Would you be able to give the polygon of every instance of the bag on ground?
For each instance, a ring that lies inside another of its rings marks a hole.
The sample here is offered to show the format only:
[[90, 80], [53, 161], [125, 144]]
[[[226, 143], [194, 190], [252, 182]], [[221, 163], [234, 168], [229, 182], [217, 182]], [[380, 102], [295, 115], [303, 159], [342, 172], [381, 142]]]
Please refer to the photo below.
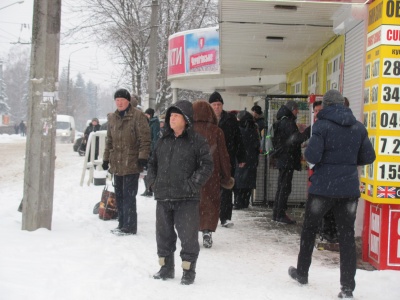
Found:
[[118, 217], [118, 213], [116, 200], [116, 196], [114, 192], [108, 191], [107, 186], [105, 186], [102, 192], [101, 203], [100, 201], [99, 210], [99, 218], [103, 220], [108, 220], [115, 219]]

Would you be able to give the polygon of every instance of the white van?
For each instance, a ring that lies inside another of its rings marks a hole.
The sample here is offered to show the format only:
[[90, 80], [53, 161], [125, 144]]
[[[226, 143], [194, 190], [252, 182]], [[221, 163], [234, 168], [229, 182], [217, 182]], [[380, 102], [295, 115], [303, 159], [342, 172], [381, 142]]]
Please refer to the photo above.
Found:
[[57, 140], [59, 140], [65, 142], [69, 142], [74, 143], [75, 137], [75, 122], [73, 117], [68, 115], [57, 115], [57, 119], [56, 136]]

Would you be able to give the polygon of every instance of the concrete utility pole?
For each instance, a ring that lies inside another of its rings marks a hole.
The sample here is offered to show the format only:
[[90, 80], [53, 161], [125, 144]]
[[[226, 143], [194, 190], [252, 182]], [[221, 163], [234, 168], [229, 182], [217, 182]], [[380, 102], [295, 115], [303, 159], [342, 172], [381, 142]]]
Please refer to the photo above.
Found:
[[159, 9], [159, 5], [157, 0], [152, 0], [151, 24], [151, 28], [149, 46], [149, 76], [148, 80], [149, 102], [149, 107], [154, 109], [156, 104], [156, 98], [157, 92], [156, 94], [157, 72], [157, 64], [158, 60], [157, 59], [158, 55], [157, 51], [158, 37], [157, 39]]
[[34, 231], [39, 228], [51, 229], [53, 205], [55, 152], [57, 94], [58, 84], [59, 49], [61, 13], [61, 0], [35, 0], [34, 3], [30, 79], [30, 101], [28, 105], [28, 110], [26, 152], [22, 224], [22, 230]]

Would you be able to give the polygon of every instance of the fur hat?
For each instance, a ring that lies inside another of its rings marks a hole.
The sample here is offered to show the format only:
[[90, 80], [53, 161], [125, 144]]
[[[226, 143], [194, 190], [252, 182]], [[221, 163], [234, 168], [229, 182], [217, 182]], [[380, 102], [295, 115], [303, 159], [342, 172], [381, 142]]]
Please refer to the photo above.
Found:
[[298, 105], [296, 101], [292, 100], [289, 100], [285, 105], [290, 111], [294, 111], [294, 110], [298, 109]]
[[345, 101], [344, 98], [339, 91], [335, 90], [330, 90], [326, 92], [323, 97], [323, 106], [328, 106], [338, 104], [343, 105]]
[[209, 99], [209, 103], [218, 102], [222, 102], [220, 103], [224, 104], [223, 99], [219, 93], [218, 92], [214, 92], [210, 95]]
[[131, 96], [128, 90], [121, 88], [123, 89], [119, 89], [115, 92], [114, 97], [114, 99], [119, 98], [124, 98], [128, 100], [130, 103], [131, 99]]

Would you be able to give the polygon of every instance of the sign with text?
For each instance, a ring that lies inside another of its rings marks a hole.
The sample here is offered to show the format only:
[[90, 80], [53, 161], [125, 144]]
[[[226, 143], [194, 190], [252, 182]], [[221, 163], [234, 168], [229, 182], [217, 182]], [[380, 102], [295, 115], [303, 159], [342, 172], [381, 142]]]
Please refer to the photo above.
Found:
[[168, 64], [168, 77], [193, 75], [208, 74], [220, 74], [219, 55], [219, 32], [217, 27], [213, 27], [182, 32], [172, 35], [169, 39]]
[[400, 210], [389, 210], [389, 226], [388, 249], [388, 263], [387, 261], [388, 266], [400, 266]]

